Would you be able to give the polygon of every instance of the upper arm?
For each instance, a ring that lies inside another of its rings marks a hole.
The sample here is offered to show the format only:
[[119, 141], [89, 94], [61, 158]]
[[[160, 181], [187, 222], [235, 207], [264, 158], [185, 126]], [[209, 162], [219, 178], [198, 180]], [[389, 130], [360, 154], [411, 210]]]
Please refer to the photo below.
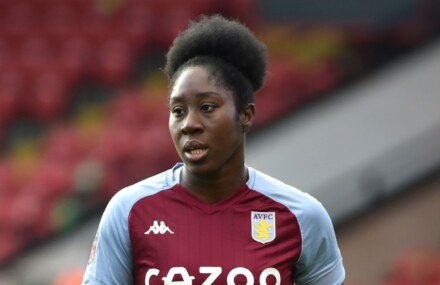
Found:
[[130, 285], [133, 283], [132, 276], [132, 264], [130, 248], [130, 240], [128, 230], [127, 214], [118, 200], [113, 198], [107, 207], [101, 219], [93, 246], [91, 256], [84, 276], [83, 285]]
[[307, 205], [299, 220], [303, 242], [301, 255], [294, 269], [295, 282], [299, 285], [338, 285], [342, 284], [345, 278], [345, 271], [342, 262], [342, 258], [338, 246], [332, 222], [328, 214], [321, 204], [313, 198], [311, 203]]

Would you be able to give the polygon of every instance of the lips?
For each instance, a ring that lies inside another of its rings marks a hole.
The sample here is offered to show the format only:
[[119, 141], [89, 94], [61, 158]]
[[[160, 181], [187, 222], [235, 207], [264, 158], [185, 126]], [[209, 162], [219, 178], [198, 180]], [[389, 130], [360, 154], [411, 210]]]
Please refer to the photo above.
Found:
[[208, 149], [205, 145], [197, 141], [187, 141], [184, 145], [183, 149], [184, 153], [184, 155], [188, 160], [196, 162], [197, 161], [201, 160], [207, 155]]

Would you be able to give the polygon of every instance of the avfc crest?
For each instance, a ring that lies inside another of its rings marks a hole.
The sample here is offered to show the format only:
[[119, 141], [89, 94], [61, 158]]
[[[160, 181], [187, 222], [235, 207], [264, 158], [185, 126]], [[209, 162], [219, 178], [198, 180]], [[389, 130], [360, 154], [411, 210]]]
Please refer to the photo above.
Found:
[[260, 212], [252, 211], [251, 214], [252, 234], [252, 238], [256, 241], [264, 244], [272, 241], [275, 239], [276, 233], [275, 212]]

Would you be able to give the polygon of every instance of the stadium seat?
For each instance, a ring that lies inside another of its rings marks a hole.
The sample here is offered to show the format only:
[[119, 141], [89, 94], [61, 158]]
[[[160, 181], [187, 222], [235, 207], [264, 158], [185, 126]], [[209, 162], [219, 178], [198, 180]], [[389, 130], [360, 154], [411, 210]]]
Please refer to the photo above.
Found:
[[[0, 231], [0, 265], [5, 265], [15, 256], [20, 253], [25, 245], [25, 240], [24, 242], [23, 237], [21, 237], [5, 229], [1, 228]], [[4, 210], [0, 210], [0, 212], [2, 211]]]
[[[10, 196], [16, 191], [17, 183], [16, 178], [12, 169], [8, 162], [4, 160], [0, 161], [0, 202], [4, 202], [7, 201]], [[5, 221], [1, 219], [0, 219], [0, 221]]]
[[95, 66], [96, 77], [99, 82], [110, 87], [117, 87], [127, 82], [134, 68], [134, 59], [129, 45], [125, 41], [109, 39], [111, 40], [104, 41], [97, 49]]
[[253, 127], [255, 130], [262, 127], [271, 122], [278, 119], [295, 108], [305, 103], [304, 100], [304, 94], [303, 77], [289, 62], [282, 58], [278, 58], [269, 60], [268, 76], [265, 84], [255, 97], [257, 112], [255, 123]]
[[69, 98], [69, 90], [63, 77], [59, 74], [52, 71], [48, 71], [40, 74], [35, 79], [30, 89], [30, 95], [28, 99], [29, 103], [28, 107], [31, 117], [43, 122], [48, 122], [60, 117], [66, 110]]
[[72, 125], [66, 124], [60, 124], [53, 128], [45, 135], [40, 144], [42, 151], [41, 150], [42, 161], [66, 161], [74, 163], [79, 161], [84, 154], [87, 146], [83, 144], [83, 141], [81, 140], [77, 130]]
[[80, 80], [90, 78], [91, 72], [93, 53], [93, 49], [91, 45], [85, 38], [81, 37], [73, 37], [65, 40], [59, 47], [59, 53], [58, 55], [61, 67], [69, 80], [74, 84], [78, 84]]
[[92, 45], [100, 45], [104, 41], [108, 39], [112, 36], [113, 31], [110, 27], [112, 26], [113, 17], [110, 15], [106, 15], [94, 9], [89, 9], [82, 16], [79, 20], [78, 24], [81, 34], [85, 36]]
[[179, 32], [184, 30], [187, 26], [189, 20], [194, 18], [198, 14], [191, 7], [184, 5], [180, 4], [180, 7], [175, 7], [174, 8], [175, 4], [173, 4], [173, 9], [164, 9], [161, 13], [161, 17], [156, 18], [158, 30], [155, 34], [157, 36], [155, 41], [161, 49], [167, 49], [171, 44], [174, 38]]
[[58, 46], [70, 38], [74, 26], [78, 23], [79, 17], [76, 11], [73, 6], [66, 3], [59, 3], [48, 7], [44, 12], [44, 17], [42, 25], [44, 25], [44, 29], [48, 39], [53, 46]]
[[36, 16], [35, 9], [29, 3], [16, 1], [18, 2], [11, 2], [10, 5], [6, 5], [6, 6], [1, 19], [0, 24], [2, 27], [5, 37], [14, 42], [23, 40], [29, 37], [34, 35], [33, 31], [33, 27], [35, 27], [36, 20]]
[[53, 52], [48, 41], [43, 37], [30, 37], [24, 41], [20, 48], [18, 56], [19, 63], [24, 71], [28, 76], [32, 77], [36, 75], [45, 70], [48, 65], [50, 65], [53, 58]]
[[15, 72], [0, 72], [0, 121], [4, 123], [8, 123], [17, 116], [20, 109], [20, 105], [21, 101], [24, 96], [24, 88], [25, 82], [23, 77], [21, 73]]
[[337, 66], [333, 64], [329, 63], [325, 63], [321, 64], [317, 64], [316, 66], [310, 66], [304, 74], [304, 78], [307, 83], [305, 93], [308, 98], [312, 98], [316, 97], [321, 96], [327, 91], [329, 91], [336, 86], [336, 84], [340, 82], [342, 76], [341, 69]]
[[109, 119], [109, 124], [137, 130], [143, 128], [146, 124], [152, 118], [152, 114], [148, 112], [149, 110], [148, 105], [144, 103], [140, 90], [134, 88], [132, 89], [125, 89], [118, 92], [118, 95], [109, 107], [108, 110], [111, 115]]
[[224, 14], [228, 15], [232, 15], [237, 18], [244, 22], [250, 26], [255, 26], [259, 20], [258, 15], [256, 10], [257, 8], [257, 1], [253, 0], [224, 0], [219, 3], [220, 9]]
[[[112, 29], [115, 35], [129, 44], [135, 55], [139, 55], [148, 52], [154, 40], [154, 34], [158, 31], [155, 31], [155, 23], [156, 17], [155, 12], [152, 7], [138, 2], [128, 2], [133, 4], [127, 6], [115, 20]], [[148, 3], [148, 1], [144, 1], [141, 3]]]
[[165, 127], [166, 121], [161, 124], [154, 124], [149, 127], [139, 131], [131, 156], [131, 161], [127, 166], [132, 174], [134, 181], [140, 180], [161, 171], [164, 171], [166, 168], [180, 160], [180, 159], [176, 153], [173, 143], [169, 135], [168, 129]]
[[35, 184], [27, 184], [20, 188], [17, 194], [13, 195], [9, 200], [6, 206], [7, 211], [5, 217], [8, 222], [8, 230], [14, 234], [22, 236], [22, 237], [26, 243], [32, 241], [39, 229], [44, 227], [44, 225], [39, 225], [39, 219], [43, 209], [44, 209], [44, 202], [36, 195], [32, 194], [35, 189], [41, 185]]

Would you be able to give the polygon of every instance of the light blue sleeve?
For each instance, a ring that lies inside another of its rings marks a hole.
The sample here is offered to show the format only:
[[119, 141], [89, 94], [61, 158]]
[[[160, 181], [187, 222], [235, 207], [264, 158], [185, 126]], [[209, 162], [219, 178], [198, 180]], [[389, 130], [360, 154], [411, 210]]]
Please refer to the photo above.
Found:
[[345, 278], [345, 272], [340, 251], [338, 247], [336, 238], [332, 222], [327, 212], [321, 204], [311, 196], [304, 194], [309, 198], [301, 214], [298, 218], [302, 235], [303, 244], [301, 255], [294, 269], [294, 272], [296, 285], [341, 285]]
[[254, 169], [248, 166], [249, 172], [248, 186], [253, 189], [288, 207], [291, 212], [296, 216], [300, 229], [302, 241], [302, 247], [301, 254], [293, 269], [294, 271], [295, 285], [341, 285], [345, 278], [345, 273], [332, 222], [327, 212], [319, 201], [310, 195]]
[[82, 285], [133, 285], [131, 249], [128, 228], [128, 213], [127, 204], [124, 204], [124, 200], [121, 196], [121, 191], [111, 199], [104, 212], [99, 225], [89, 262], [85, 272]]

